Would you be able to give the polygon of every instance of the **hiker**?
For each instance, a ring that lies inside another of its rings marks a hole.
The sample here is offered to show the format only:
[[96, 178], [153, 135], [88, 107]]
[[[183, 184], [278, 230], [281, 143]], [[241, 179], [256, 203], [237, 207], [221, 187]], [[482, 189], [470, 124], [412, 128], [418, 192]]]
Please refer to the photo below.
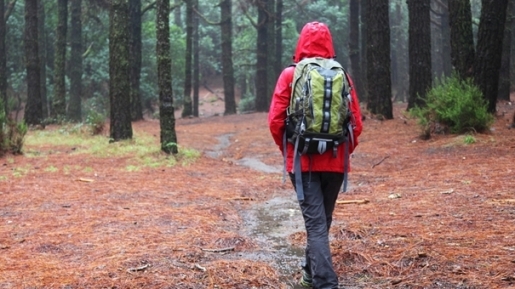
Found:
[[[273, 94], [268, 117], [269, 127], [274, 140], [283, 154], [285, 161], [285, 168], [288, 172], [296, 192], [303, 217], [307, 234], [307, 242], [305, 252], [305, 261], [302, 265], [302, 275], [299, 283], [303, 286], [324, 289], [338, 288], [338, 278], [333, 267], [328, 235], [337, 198], [343, 184], [345, 172], [349, 171], [348, 162], [345, 162], [345, 154], [350, 155], [358, 143], [358, 137], [362, 130], [362, 119], [356, 90], [352, 89], [353, 81], [348, 76], [347, 81], [350, 88], [350, 99], [348, 107], [351, 113], [350, 119], [351, 133], [347, 137], [352, 139], [352, 143], [348, 140], [347, 145], [340, 144], [336, 149], [328, 149], [322, 153], [305, 154], [297, 153], [295, 144], [285, 141], [286, 120], [288, 116], [287, 110], [290, 105], [295, 68], [302, 59], [315, 57], [333, 59], [335, 55], [330, 30], [326, 24], [318, 22], [310, 22], [305, 25], [301, 31], [293, 58], [294, 64], [284, 69], [279, 77]], [[294, 170], [294, 158], [299, 160], [301, 174], [296, 178]], [[301, 188], [295, 184], [299, 184], [298, 180], [301, 180]]]

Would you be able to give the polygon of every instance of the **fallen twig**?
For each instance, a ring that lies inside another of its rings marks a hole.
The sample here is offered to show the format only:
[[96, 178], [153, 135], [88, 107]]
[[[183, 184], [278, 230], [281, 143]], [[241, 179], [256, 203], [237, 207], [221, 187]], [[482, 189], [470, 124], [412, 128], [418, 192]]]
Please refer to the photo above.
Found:
[[386, 156], [377, 163], [372, 166], [372, 168], [373, 168], [381, 164], [382, 162], [388, 158], [390, 157], [388, 156]]
[[127, 272], [131, 273], [134, 272], [143, 271], [150, 267], [152, 265], [148, 264], [147, 264], [137, 267], [127, 269]]
[[200, 270], [204, 272], [208, 271], [207, 270], [207, 269], [197, 264], [194, 265], [195, 268]]
[[494, 199], [489, 203], [496, 204], [508, 204], [515, 203], [515, 199]]
[[362, 200], [347, 200], [337, 201], [337, 204], [365, 204], [369, 203], [369, 200], [364, 199]]
[[232, 247], [226, 247], [228, 248], [214, 249], [208, 249], [202, 248], [202, 251], [218, 253], [229, 252], [227, 251], [232, 251], [236, 248]]
[[250, 201], [254, 200], [250, 197], [235, 197], [233, 198], [226, 198], [226, 200], [239, 200]]

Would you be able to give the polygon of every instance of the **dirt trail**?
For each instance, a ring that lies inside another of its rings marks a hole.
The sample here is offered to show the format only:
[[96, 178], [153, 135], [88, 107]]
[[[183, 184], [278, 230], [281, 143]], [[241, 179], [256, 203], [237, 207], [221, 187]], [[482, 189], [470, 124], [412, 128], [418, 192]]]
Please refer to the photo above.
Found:
[[[305, 236], [291, 184], [282, 184], [282, 159], [268, 132], [265, 113], [224, 116], [205, 115], [200, 118], [178, 119], [176, 126], [180, 148], [193, 148], [203, 153], [195, 163], [164, 167], [143, 166], [145, 159], [134, 156], [113, 157], [85, 154], [81, 146], [31, 144], [26, 147], [32, 157], [10, 156], [0, 159], [0, 288], [282, 288], [292, 288], [298, 274], [296, 269], [301, 259]], [[463, 136], [443, 135], [421, 142], [417, 124], [403, 115], [404, 106], [396, 106], [394, 121], [379, 121], [367, 116], [360, 145], [353, 155], [350, 192], [339, 196], [339, 201], [368, 200], [367, 204], [338, 205], [335, 212], [335, 224], [331, 231], [333, 259], [342, 284], [349, 288], [511, 288], [515, 282], [514, 242], [515, 208], [513, 201], [513, 162], [515, 155], [515, 134], [506, 125], [515, 108], [508, 102], [499, 105], [499, 116], [490, 134], [473, 135], [475, 143], [466, 145]], [[136, 136], [152, 136], [159, 143], [159, 121], [147, 120], [132, 124]], [[27, 137], [32, 138], [37, 132], [31, 131]]]

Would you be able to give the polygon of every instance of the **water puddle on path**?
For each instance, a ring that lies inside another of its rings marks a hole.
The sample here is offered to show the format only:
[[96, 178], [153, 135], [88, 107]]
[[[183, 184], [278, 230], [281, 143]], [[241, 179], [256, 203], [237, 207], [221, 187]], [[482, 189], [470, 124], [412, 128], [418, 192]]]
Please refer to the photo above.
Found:
[[[283, 168], [280, 166], [271, 166], [264, 163], [256, 158], [246, 157], [233, 161], [238, 165], [248, 167], [254, 170], [269, 173], [281, 173]], [[211, 150], [205, 151], [205, 153], [208, 157], [215, 158], [220, 158], [223, 154], [223, 150], [229, 147], [231, 143], [230, 139], [234, 134], [225, 134], [217, 137], [218, 144], [214, 146]]]
[[[284, 192], [284, 197], [276, 197], [261, 204], [257, 204], [250, 209], [242, 212], [246, 234], [261, 248], [250, 253], [242, 252], [241, 257], [256, 260], [273, 263], [282, 275], [283, 282], [293, 288], [297, 280], [294, 279], [300, 269], [300, 264], [304, 257], [304, 248], [291, 246], [287, 239], [290, 235], [304, 230], [304, 225], [301, 213], [293, 192]], [[292, 197], [285, 197], [290, 194]]]
[[[272, 264], [279, 270], [283, 284], [286, 284], [290, 288], [300, 288], [296, 286], [297, 281], [295, 278], [300, 269], [300, 264], [304, 257], [304, 248], [291, 246], [288, 241], [288, 237], [293, 234], [299, 232], [304, 231], [304, 225], [301, 212], [293, 190], [289, 190], [281, 192], [281, 196], [277, 196], [263, 203], [258, 203], [247, 209], [240, 211], [241, 216], [244, 222], [243, 228], [243, 233], [255, 242], [259, 246], [258, 250], [238, 252], [238, 258], [242, 258], [264, 262]], [[239, 165], [258, 171], [270, 173], [281, 173], [283, 168], [278, 166], [270, 166], [262, 162], [258, 158], [246, 157], [233, 161]], [[223, 150], [230, 146], [232, 134], [225, 134], [217, 137], [218, 143], [212, 150], [204, 152], [208, 157], [215, 158], [220, 158], [223, 154]]]
[[212, 148], [212, 150], [206, 151], [205, 152], [206, 155], [211, 158], [216, 158], [220, 157], [223, 153], [223, 150], [230, 146], [230, 137], [234, 134], [225, 134], [217, 137], [217, 139], [219, 143]]

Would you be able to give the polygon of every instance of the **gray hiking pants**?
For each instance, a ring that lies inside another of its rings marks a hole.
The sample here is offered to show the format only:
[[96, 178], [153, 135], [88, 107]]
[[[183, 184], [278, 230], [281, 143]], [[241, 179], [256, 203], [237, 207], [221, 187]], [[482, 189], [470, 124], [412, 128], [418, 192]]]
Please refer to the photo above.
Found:
[[[332, 221], [332, 216], [337, 198], [343, 182], [344, 177], [344, 173], [320, 172], [312, 172], [310, 173], [302, 173], [302, 177], [304, 193], [304, 200], [299, 202], [305, 224], [307, 234], [306, 257], [306, 262], [304, 268], [313, 277], [313, 289], [331, 289], [338, 288], [338, 278], [333, 268], [332, 259], [329, 244], [329, 231]], [[295, 179], [293, 174], [290, 174], [290, 179], [295, 187]]]

